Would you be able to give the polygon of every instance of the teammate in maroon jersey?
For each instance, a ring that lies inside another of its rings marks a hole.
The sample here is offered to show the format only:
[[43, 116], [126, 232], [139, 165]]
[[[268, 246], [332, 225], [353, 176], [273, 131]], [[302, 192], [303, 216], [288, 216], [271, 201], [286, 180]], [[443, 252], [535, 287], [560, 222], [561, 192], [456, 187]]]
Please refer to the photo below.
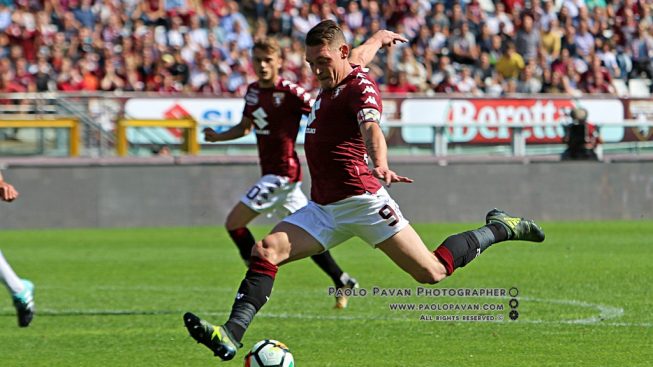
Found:
[[[240, 286], [228, 320], [224, 325], [214, 326], [191, 313], [184, 314], [185, 324], [192, 337], [205, 345], [224, 361], [234, 357], [244, 333], [256, 314], [269, 298], [278, 266], [327, 250], [354, 236], [361, 238], [374, 248], [378, 248], [420, 283], [435, 284], [453, 273], [456, 268], [463, 267], [483, 251], [495, 243], [508, 240], [544, 241], [544, 234], [540, 227], [531, 220], [511, 216], [495, 208], [486, 215], [486, 225], [477, 229], [450, 236], [433, 252], [429, 250], [401, 213], [398, 206], [378, 180], [388, 185], [397, 182], [411, 183], [411, 179], [397, 174], [388, 167], [385, 139], [379, 125], [382, 105], [377, 86], [359, 66], [350, 64], [349, 56], [350, 50], [340, 29], [335, 22], [326, 20], [320, 23], [310, 30], [306, 38], [306, 58], [322, 89], [312, 107], [307, 126], [305, 148], [312, 181], [311, 200], [308, 205], [287, 217], [253, 248], [249, 271]], [[377, 41], [377, 47], [391, 44], [393, 40]], [[374, 169], [367, 168], [370, 161]]]
[[[205, 140], [211, 142], [231, 140], [247, 135], [253, 130], [256, 135], [262, 177], [246, 192], [228, 214], [225, 226], [232, 239], [239, 249], [241, 257], [248, 263], [255, 240], [247, 226], [253, 220], [261, 214], [272, 215], [283, 218], [306, 205], [308, 200], [301, 190], [302, 173], [299, 159], [295, 150], [295, 143], [302, 117], [311, 111], [311, 97], [309, 93], [297, 85], [279, 76], [282, 60], [279, 44], [274, 38], [258, 39], [253, 48], [252, 62], [259, 81], [249, 85], [245, 98], [245, 106], [241, 123], [220, 134], [209, 127], [204, 130]], [[337, 289], [358, 287], [358, 282], [347, 273], [342, 271], [329, 252], [324, 252], [310, 257], [330, 277]], [[356, 62], [367, 64], [375, 54], [363, 49], [355, 51], [353, 56]], [[337, 292], [335, 308], [341, 309], [347, 306], [347, 297], [341, 292]]]

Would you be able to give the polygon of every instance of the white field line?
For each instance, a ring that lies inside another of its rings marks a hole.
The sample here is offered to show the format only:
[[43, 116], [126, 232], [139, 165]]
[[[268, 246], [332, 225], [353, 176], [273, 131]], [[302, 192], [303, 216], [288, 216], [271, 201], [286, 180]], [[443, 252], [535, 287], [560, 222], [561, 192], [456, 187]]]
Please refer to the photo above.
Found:
[[[569, 324], [626, 327], [640, 327], [649, 328], [653, 327], [653, 322], [625, 322], [607, 321], [619, 318], [624, 315], [624, 309], [619, 307], [577, 300], [553, 299], [545, 299], [530, 297], [519, 297], [519, 300], [532, 302], [594, 309], [599, 314], [586, 318], [563, 320], [530, 320], [521, 318], [516, 321], [499, 321], [494, 323], [515, 324], [525, 323], [532, 324]], [[106, 309], [37, 309], [37, 315], [48, 316], [87, 316], [102, 315], [109, 316], [132, 315], [166, 315], [183, 314], [184, 310], [128, 310]], [[257, 317], [262, 318], [312, 320], [374, 320], [398, 322], [417, 321], [416, 317], [373, 317], [361, 315], [347, 315], [346, 311], [335, 314], [280, 313], [273, 313], [262, 311]], [[199, 311], [199, 315], [205, 315], [227, 317], [229, 312]], [[2, 312], [8, 316], [9, 313]]]

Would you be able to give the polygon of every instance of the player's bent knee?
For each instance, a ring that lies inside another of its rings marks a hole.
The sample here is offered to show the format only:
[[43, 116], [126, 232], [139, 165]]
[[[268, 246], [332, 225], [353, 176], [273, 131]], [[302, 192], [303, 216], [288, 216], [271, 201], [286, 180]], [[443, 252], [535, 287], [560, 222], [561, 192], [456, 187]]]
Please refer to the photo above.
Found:
[[436, 269], [421, 269], [423, 270], [416, 273], [411, 274], [416, 281], [422, 284], [435, 284], [441, 281], [446, 277], [446, 273], [440, 271]]
[[265, 237], [263, 240], [256, 243], [252, 250], [252, 256], [257, 256], [265, 259], [274, 264], [278, 264], [288, 258], [290, 253], [290, 246], [288, 242], [278, 236], [273, 234]]

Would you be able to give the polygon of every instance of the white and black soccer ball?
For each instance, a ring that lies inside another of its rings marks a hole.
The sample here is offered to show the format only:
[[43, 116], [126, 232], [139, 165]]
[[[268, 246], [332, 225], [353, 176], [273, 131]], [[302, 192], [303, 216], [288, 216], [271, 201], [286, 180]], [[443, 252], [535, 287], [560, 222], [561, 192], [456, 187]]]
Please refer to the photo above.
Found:
[[244, 366], [247, 367], [294, 367], [294, 360], [293, 356], [286, 345], [284, 343], [274, 340], [267, 339], [258, 342], [253, 346], [246, 356]]

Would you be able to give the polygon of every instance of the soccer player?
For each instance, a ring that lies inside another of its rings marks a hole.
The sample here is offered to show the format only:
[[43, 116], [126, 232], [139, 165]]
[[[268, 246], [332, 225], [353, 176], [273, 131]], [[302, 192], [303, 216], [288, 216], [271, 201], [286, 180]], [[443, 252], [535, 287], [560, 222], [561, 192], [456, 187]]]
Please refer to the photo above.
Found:
[[[508, 240], [544, 241], [544, 234], [540, 227], [531, 220], [511, 216], [495, 208], [486, 214], [486, 226], [447, 237], [441, 245], [431, 252], [403, 216], [398, 206], [378, 180], [387, 185], [398, 182], [411, 183], [411, 179], [397, 174], [389, 168], [387, 160], [387, 147], [379, 124], [382, 108], [378, 87], [359, 66], [350, 64], [348, 58], [350, 51], [342, 32], [335, 22], [326, 20], [318, 24], [309, 31], [306, 37], [306, 59], [321, 85], [321, 91], [312, 107], [306, 132], [305, 147], [307, 161], [312, 180], [311, 200], [307, 206], [285, 218], [261, 241], [257, 243], [252, 253], [249, 270], [240, 286], [228, 320], [222, 326], [215, 326], [189, 312], [184, 315], [185, 326], [195, 340], [203, 344], [224, 360], [233, 359], [244, 334], [254, 317], [270, 296], [275, 276], [279, 266], [331, 248], [354, 236], [383, 251], [388, 257], [420, 283], [436, 284], [452, 274], [455, 269], [465, 266], [493, 244]], [[389, 43], [377, 41], [377, 49]], [[368, 168], [368, 161], [373, 165], [373, 169]]]
[[[28, 280], [19, 278], [8, 263], [0, 250], [0, 281], [6, 286], [12, 297], [17, 313], [19, 327], [28, 327], [32, 320], [34, 315], [34, 298], [33, 300], [34, 285]], [[19, 194], [17, 190], [10, 184], [4, 181], [0, 172], [0, 200], [10, 202], [18, 198]]]
[[[238, 248], [242, 259], [248, 264], [252, 249], [256, 242], [247, 225], [261, 214], [274, 215], [282, 219], [306, 205], [308, 200], [301, 190], [302, 172], [295, 145], [301, 119], [311, 111], [311, 95], [298, 85], [280, 77], [282, 59], [280, 46], [275, 38], [264, 38], [256, 41], [253, 47], [252, 60], [258, 81], [249, 85], [245, 98], [245, 106], [241, 122], [227, 131], [219, 133], [210, 128], [204, 129], [205, 141], [216, 142], [237, 139], [255, 130], [262, 176], [241, 198], [228, 214], [225, 226], [230, 236]], [[357, 281], [339, 267], [328, 250], [310, 257], [331, 278], [337, 289], [358, 287]], [[367, 45], [353, 52], [352, 61], [365, 65], [373, 58], [375, 52], [365, 52]], [[346, 308], [348, 298], [338, 291], [335, 308], [339, 309]], [[389, 32], [381, 35], [400, 37]]]

